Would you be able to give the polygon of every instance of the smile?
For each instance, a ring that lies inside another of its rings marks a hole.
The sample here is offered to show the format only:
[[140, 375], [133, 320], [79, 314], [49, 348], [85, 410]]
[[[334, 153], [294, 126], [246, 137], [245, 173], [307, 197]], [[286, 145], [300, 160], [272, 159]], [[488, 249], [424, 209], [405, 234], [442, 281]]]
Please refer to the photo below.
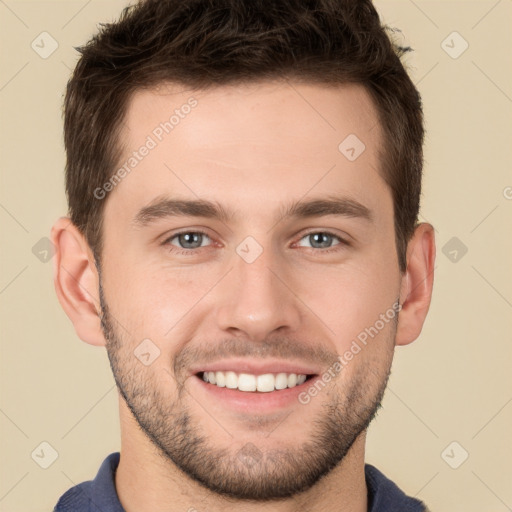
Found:
[[237, 373], [233, 371], [207, 371], [196, 374], [205, 382], [214, 385], [220, 388], [227, 388], [245, 392], [264, 392], [262, 393], [277, 391], [295, 387], [300, 385], [313, 376], [304, 374], [288, 373], [281, 372], [276, 374], [268, 373], [258, 375], [246, 373]]

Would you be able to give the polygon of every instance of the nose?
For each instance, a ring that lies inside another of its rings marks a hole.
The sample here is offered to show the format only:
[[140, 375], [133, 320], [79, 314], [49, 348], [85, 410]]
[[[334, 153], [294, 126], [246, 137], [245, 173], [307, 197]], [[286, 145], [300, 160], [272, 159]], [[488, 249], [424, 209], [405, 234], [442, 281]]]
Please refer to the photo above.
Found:
[[242, 334], [255, 342], [262, 341], [277, 329], [294, 331], [298, 329], [301, 317], [300, 308], [301, 302], [293, 290], [293, 280], [283, 267], [278, 266], [270, 250], [264, 250], [255, 261], [249, 263], [239, 256], [234, 258], [234, 266], [223, 281], [219, 296], [224, 298], [217, 302], [217, 320], [219, 328], [234, 335]]

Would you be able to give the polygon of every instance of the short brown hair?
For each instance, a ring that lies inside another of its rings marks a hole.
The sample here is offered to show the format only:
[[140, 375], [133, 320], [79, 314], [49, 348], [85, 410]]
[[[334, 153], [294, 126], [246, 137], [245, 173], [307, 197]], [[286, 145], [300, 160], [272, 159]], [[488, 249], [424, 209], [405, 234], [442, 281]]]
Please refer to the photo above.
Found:
[[329, 85], [358, 82], [368, 91], [376, 107], [384, 136], [381, 154], [382, 176], [393, 193], [395, 236], [400, 270], [405, 272], [407, 245], [416, 227], [421, 191], [424, 128], [420, 96], [401, 62], [402, 54], [411, 49], [398, 46], [388, 35], [389, 29], [381, 24], [379, 16], [370, 0], [152, 0], [143, 0], [125, 8], [117, 22], [103, 25], [85, 46], [75, 48], [82, 54], [67, 85], [64, 107], [64, 139], [66, 154], [66, 190], [71, 220], [85, 236], [99, 265], [102, 248], [102, 214], [105, 201], [97, 199], [93, 192], [112, 176], [120, 159], [122, 149], [119, 135], [130, 96], [136, 90], [168, 82], [201, 89], [227, 84], [282, 79]]

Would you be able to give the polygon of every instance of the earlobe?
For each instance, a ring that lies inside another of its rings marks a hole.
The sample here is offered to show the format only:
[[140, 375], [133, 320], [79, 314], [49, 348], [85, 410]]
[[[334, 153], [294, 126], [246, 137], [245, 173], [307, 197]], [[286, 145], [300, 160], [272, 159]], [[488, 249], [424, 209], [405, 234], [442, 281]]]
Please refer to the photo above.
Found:
[[408, 245], [407, 254], [407, 268], [402, 280], [400, 295], [400, 302], [403, 307], [400, 311], [396, 336], [396, 345], [406, 345], [417, 339], [420, 334], [430, 306], [433, 286], [435, 259], [436, 255], [434, 227], [428, 223], [421, 223], [417, 227]]
[[61, 217], [54, 224], [51, 231], [51, 241], [55, 245], [56, 251], [53, 260], [54, 284], [58, 300], [73, 324], [76, 332], [80, 339], [90, 344], [99, 346], [106, 345], [100, 323], [99, 281], [94, 259], [85, 238], [68, 217]]

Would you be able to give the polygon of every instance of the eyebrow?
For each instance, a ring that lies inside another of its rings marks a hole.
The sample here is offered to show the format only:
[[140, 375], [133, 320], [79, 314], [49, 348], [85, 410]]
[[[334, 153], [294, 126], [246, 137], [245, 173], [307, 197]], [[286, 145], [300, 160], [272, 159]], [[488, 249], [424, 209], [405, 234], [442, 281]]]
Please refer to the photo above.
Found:
[[[145, 227], [160, 219], [176, 217], [200, 217], [219, 220], [226, 224], [237, 218], [235, 213], [226, 209], [219, 202], [200, 199], [181, 199], [159, 196], [146, 206], [140, 209], [133, 219], [133, 224], [137, 227]], [[367, 207], [356, 200], [346, 197], [329, 196], [305, 201], [295, 201], [280, 209], [274, 220], [276, 223], [282, 220], [290, 218], [297, 218], [302, 219], [332, 215], [353, 218], [359, 218], [370, 223], [374, 222], [373, 212]]]

